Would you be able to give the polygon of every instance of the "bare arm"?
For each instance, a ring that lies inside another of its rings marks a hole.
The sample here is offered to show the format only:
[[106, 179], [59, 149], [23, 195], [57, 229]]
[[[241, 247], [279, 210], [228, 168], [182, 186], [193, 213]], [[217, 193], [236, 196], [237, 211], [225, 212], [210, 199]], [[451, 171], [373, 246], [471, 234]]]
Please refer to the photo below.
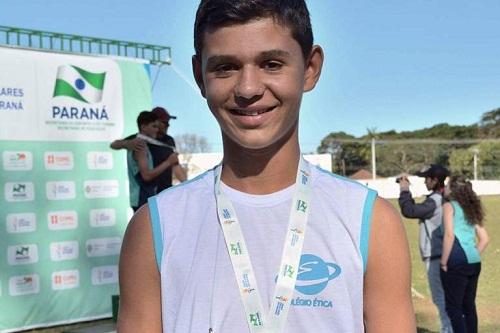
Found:
[[110, 144], [110, 148], [116, 150], [125, 149], [131, 151], [138, 151], [143, 150], [146, 148], [146, 144], [143, 140], [136, 138], [132, 139], [126, 139], [116, 140], [114, 141]]
[[444, 229], [443, 248], [442, 255], [440, 260], [441, 266], [444, 271], [447, 271], [447, 263], [451, 252], [455, 237], [453, 229], [453, 206], [448, 202], [443, 205], [443, 225]]
[[172, 170], [176, 178], [181, 182], [183, 182], [187, 180], [187, 173], [185, 169], [179, 164], [177, 164], [172, 167]]
[[488, 245], [489, 241], [490, 240], [485, 228], [481, 226], [477, 225], [476, 224], [475, 228], [478, 239], [477, 248], [480, 253], [482, 253]]
[[377, 198], [374, 208], [369, 243], [368, 261], [364, 281], [364, 314], [366, 333], [403, 333], [416, 332], [416, 325], [411, 296], [411, 263], [407, 238], [399, 215], [392, 205], [383, 199]]
[[168, 168], [174, 165], [178, 165], [178, 154], [174, 153], [170, 154], [168, 158], [154, 168], [149, 170], [147, 157], [147, 153], [144, 149], [144, 151], [134, 152], [134, 156], [137, 160], [139, 169], [139, 173], [144, 181], [149, 182], [153, 180], [162, 173]]
[[119, 267], [120, 299], [117, 327], [118, 333], [134, 333], [139, 332], [162, 333], [160, 286], [160, 277], [155, 258], [148, 206], [144, 205], [134, 216], [128, 226], [125, 235], [121, 251]]

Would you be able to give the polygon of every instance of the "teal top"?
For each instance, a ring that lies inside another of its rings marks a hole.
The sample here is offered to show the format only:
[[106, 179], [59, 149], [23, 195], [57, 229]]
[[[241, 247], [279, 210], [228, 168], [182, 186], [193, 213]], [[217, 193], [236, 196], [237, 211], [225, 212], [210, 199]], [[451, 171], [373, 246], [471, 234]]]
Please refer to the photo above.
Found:
[[469, 223], [468, 222], [460, 205], [457, 201], [451, 201], [454, 210], [453, 219], [453, 229], [455, 237], [457, 238], [465, 254], [467, 261], [469, 264], [481, 262], [480, 254], [477, 248], [476, 243], [476, 235], [475, 226]]
[[[133, 151], [127, 151], [127, 163], [128, 169], [129, 187], [130, 203], [131, 207], [138, 207], [146, 202], [141, 202], [141, 186], [145, 186], [143, 184], [141, 185], [138, 179], [139, 167], [137, 162], [133, 156]], [[148, 169], [153, 169], [153, 162], [151, 154], [148, 148], [147, 150]]]

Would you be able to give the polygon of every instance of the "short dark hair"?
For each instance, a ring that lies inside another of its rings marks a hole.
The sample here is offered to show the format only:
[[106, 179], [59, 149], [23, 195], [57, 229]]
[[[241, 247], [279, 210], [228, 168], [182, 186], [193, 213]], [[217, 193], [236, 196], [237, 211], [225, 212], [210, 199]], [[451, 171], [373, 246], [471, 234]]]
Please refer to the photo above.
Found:
[[137, 125], [139, 129], [143, 125], [147, 125], [157, 120], [158, 120], [158, 116], [152, 112], [150, 111], [143, 111], [138, 115], [137, 120]]
[[291, 30], [292, 36], [300, 45], [305, 62], [308, 57], [313, 47], [313, 36], [309, 13], [306, 4], [304, 0], [201, 0], [196, 14], [196, 18], [194, 28], [194, 45], [196, 56], [200, 59], [204, 41], [204, 33], [208, 31], [214, 31], [215, 29], [233, 24], [242, 24], [250, 21], [254, 19], [271, 17], [280, 24], [287, 27]]

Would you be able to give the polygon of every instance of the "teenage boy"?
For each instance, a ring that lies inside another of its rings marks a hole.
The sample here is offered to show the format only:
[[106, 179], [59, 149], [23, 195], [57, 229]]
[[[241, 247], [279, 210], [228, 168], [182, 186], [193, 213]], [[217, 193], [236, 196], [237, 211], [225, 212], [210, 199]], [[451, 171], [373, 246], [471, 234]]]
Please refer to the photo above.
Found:
[[409, 188], [410, 184], [408, 179], [405, 175], [399, 179], [400, 191], [400, 195], [398, 200], [402, 215], [408, 218], [417, 218], [419, 223], [419, 246], [421, 258], [425, 265], [430, 289], [433, 302], [437, 307], [441, 324], [441, 333], [452, 333], [453, 329], [445, 307], [445, 297], [440, 275], [440, 259], [442, 254], [443, 244], [443, 238], [441, 227], [443, 220], [443, 197], [445, 185], [445, 180], [450, 172], [444, 167], [438, 164], [433, 164], [416, 174], [420, 177], [423, 177], [427, 189], [431, 192], [422, 203], [416, 203], [412, 196]]
[[121, 301], [118, 324], [118, 332], [289, 332], [364, 332], [416, 332], [410, 292], [410, 259], [404, 231], [398, 214], [390, 204], [362, 185], [331, 174], [311, 165], [302, 158], [298, 141], [298, 125], [300, 104], [303, 92], [312, 90], [320, 76], [323, 59], [322, 48], [314, 46], [308, 11], [304, 0], [202, 0], [198, 8], [195, 25], [195, 55], [193, 59], [193, 71], [200, 90], [221, 128], [224, 154], [221, 164], [192, 181], [157, 195], [133, 217], [125, 236], [120, 261], [120, 279]]
[[[132, 150], [127, 150], [127, 162], [129, 182], [130, 202], [132, 209], [135, 211], [147, 202], [148, 198], [157, 193], [157, 184], [153, 181], [168, 168], [175, 164], [178, 164], [178, 159], [176, 154], [171, 154], [167, 157], [154, 168], [152, 156], [148, 147], [144, 149], [134, 151]], [[158, 116], [152, 112], [148, 111], [142, 111], [137, 118], [137, 123], [140, 135], [154, 144], [159, 134], [160, 127], [159, 123]]]

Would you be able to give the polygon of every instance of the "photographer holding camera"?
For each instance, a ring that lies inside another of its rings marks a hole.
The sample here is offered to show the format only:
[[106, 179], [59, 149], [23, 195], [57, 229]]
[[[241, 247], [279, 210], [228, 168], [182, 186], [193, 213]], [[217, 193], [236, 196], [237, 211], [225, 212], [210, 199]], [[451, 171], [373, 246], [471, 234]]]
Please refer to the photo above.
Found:
[[437, 164], [433, 164], [416, 175], [420, 177], [425, 177], [425, 184], [428, 190], [432, 191], [426, 198], [424, 202], [416, 204], [409, 189], [410, 183], [406, 175], [395, 180], [400, 185], [400, 195], [398, 200], [402, 215], [407, 218], [419, 218], [419, 245], [421, 257], [425, 264], [429, 284], [433, 301], [438, 308], [441, 324], [441, 333], [448, 333], [453, 332], [450, 321], [446, 313], [444, 293], [440, 277], [440, 259], [442, 252], [442, 248], [443, 236], [440, 227], [442, 223], [442, 208], [444, 188], [444, 182], [449, 173], [447, 169]]

